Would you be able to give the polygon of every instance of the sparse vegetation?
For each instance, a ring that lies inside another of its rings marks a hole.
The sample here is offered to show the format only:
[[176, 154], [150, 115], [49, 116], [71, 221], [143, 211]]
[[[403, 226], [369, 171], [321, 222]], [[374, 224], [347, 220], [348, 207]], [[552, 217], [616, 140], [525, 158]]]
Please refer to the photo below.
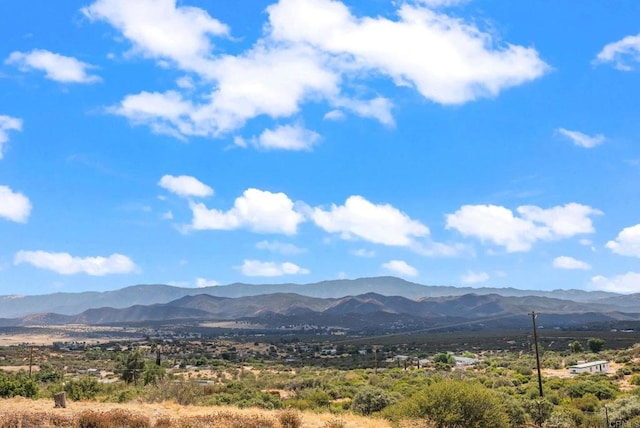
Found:
[[[0, 427], [29, 426], [93, 427], [110, 426], [159, 427], [167, 428], [208, 426], [245, 427], [303, 428], [308, 414], [326, 415], [317, 428], [351, 428], [347, 418], [359, 415], [395, 427], [590, 427], [603, 426], [606, 406], [609, 418], [623, 424], [640, 418], [640, 346], [604, 350], [604, 338], [597, 356], [593, 354], [593, 345], [587, 345], [588, 353], [574, 343], [592, 343], [593, 333], [583, 332], [577, 338], [567, 338], [558, 350], [541, 344], [544, 398], [539, 397], [531, 342], [526, 338], [516, 340], [516, 350], [486, 349], [464, 343], [458, 350], [447, 348], [435, 350], [418, 340], [408, 343], [386, 341], [373, 353], [373, 347], [356, 339], [337, 343], [305, 341], [299, 337], [253, 337], [249, 340], [182, 340], [163, 344], [162, 359], [157, 360], [151, 343], [123, 344], [114, 343], [68, 350], [40, 348], [33, 351], [37, 367], [30, 378], [23, 364], [28, 355], [22, 347], [0, 348], [0, 396], [5, 397], [51, 398], [56, 392], [65, 391], [70, 402], [92, 400], [96, 403], [171, 403], [182, 406], [233, 406], [237, 409], [261, 409], [261, 416], [240, 414], [238, 410], [191, 416], [143, 415], [131, 410], [105, 410], [98, 404], [93, 409], [66, 416], [44, 413], [35, 418], [32, 412], [0, 412]], [[610, 374], [592, 373], [569, 377], [566, 366], [589, 359], [606, 360], [612, 364]], [[477, 362], [468, 366], [456, 366], [455, 355], [476, 358]], [[17, 366], [23, 369], [11, 372], [1, 368]]]

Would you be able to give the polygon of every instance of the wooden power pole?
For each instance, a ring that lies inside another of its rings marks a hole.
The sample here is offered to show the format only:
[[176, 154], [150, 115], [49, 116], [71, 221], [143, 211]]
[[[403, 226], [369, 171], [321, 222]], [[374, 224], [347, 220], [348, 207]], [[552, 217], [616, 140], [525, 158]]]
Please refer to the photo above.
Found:
[[536, 360], [538, 380], [539, 392], [540, 397], [543, 397], [543, 392], [541, 372], [539, 355], [538, 344], [537, 333], [536, 322], [536, 318], [537, 314], [533, 311], [528, 315], [532, 315], [533, 332], [534, 344]]

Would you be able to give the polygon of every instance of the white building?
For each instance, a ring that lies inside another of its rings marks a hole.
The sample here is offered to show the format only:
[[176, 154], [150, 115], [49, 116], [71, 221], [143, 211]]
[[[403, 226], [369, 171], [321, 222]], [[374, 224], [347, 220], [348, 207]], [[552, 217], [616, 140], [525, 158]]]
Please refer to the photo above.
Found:
[[571, 375], [576, 375], [582, 373], [609, 373], [609, 362], [605, 360], [601, 360], [599, 361], [587, 362], [569, 366], [569, 370]]

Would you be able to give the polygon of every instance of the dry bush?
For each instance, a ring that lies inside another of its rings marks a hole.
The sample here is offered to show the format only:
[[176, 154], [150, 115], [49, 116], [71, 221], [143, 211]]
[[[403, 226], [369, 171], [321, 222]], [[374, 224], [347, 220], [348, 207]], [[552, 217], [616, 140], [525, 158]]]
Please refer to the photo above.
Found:
[[218, 412], [213, 414], [207, 415], [184, 417], [174, 421], [174, 428], [207, 428], [211, 427], [222, 428], [275, 428], [276, 424], [274, 420], [265, 416], [255, 415], [248, 416], [231, 412]]
[[19, 413], [15, 412], [13, 413], [8, 413], [0, 414], [0, 428], [72, 428], [76, 426], [75, 418], [71, 416], [65, 416], [52, 413]]
[[339, 419], [331, 419], [323, 424], [321, 428], [345, 428], [346, 424], [343, 420]]
[[154, 425], [154, 428], [173, 428], [174, 426], [173, 420], [169, 417], [168, 417], [162, 416], [164, 417], [159, 417], [156, 421]]
[[151, 428], [151, 422], [147, 417], [123, 410], [119, 409], [117, 409], [106, 412], [84, 411], [78, 417], [78, 428]]
[[302, 419], [299, 413], [292, 409], [287, 409], [279, 413], [278, 419], [282, 428], [300, 428], [302, 425]]
[[398, 428], [436, 428], [436, 424], [426, 419], [407, 419], [399, 421]]

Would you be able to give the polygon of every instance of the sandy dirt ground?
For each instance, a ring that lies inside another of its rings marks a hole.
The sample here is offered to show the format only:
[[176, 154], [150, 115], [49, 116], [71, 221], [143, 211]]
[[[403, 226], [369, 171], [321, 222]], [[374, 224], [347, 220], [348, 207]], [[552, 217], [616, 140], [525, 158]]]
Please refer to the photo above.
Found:
[[[18, 412], [49, 413], [53, 412], [66, 416], [72, 416], [88, 410], [97, 411], [108, 411], [116, 409], [121, 409], [147, 416], [153, 421], [161, 417], [177, 418], [211, 414], [218, 412], [236, 412], [243, 415], [254, 415], [258, 414], [271, 417], [277, 420], [278, 411], [273, 411], [258, 409], [241, 409], [229, 406], [214, 406], [210, 407], [190, 406], [183, 406], [170, 402], [157, 403], [153, 404], [147, 403], [98, 403], [89, 401], [75, 402], [67, 402], [67, 409], [54, 409], [53, 400], [31, 400], [18, 397], [9, 399], [0, 399], [0, 416], [6, 412]], [[360, 417], [353, 415], [335, 415], [328, 413], [301, 412], [304, 428], [320, 428], [328, 421], [338, 419], [343, 420], [345, 428], [391, 428], [390, 424], [386, 421], [378, 419]]]

